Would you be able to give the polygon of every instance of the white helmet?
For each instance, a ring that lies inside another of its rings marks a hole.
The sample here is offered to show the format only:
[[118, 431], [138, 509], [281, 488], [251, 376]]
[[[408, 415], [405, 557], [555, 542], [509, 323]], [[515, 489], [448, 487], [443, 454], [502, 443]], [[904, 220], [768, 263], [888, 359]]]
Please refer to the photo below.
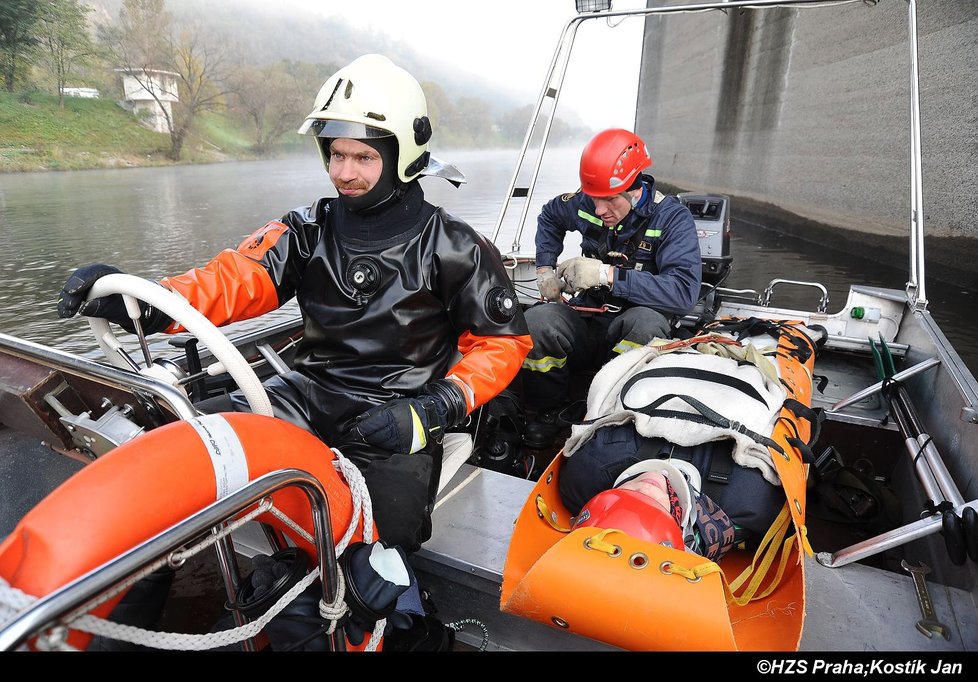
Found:
[[[427, 112], [425, 95], [418, 81], [406, 71], [392, 63], [387, 57], [377, 54], [368, 54], [358, 58], [338, 71], [325, 82], [316, 98], [314, 108], [297, 132], [323, 138], [347, 138], [363, 140], [394, 135], [398, 145], [397, 174], [402, 182], [409, 182], [421, 174], [429, 164], [430, 155], [426, 148], [432, 132]], [[329, 153], [320, 143], [319, 148], [328, 169]]]

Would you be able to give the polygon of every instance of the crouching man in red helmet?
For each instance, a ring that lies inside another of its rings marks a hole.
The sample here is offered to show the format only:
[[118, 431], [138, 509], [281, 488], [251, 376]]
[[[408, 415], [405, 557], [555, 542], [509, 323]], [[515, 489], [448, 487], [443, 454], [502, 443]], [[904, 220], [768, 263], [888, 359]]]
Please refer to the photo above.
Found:
[[[660, 338], [670, 337], [671, 318], [688, 314], [700, 296], [702, 263], [694, 218], [676, 196], [665, 196], [656, 190], [655, 178], [641, 172], [653, 164], [644, 141], [632, 132], [621, 129], [608, 129], [597, 134], [584, 148], [580, 163], [580, 191], [555, 197], [544, 206], [539, 216], [535, 240], [538, 289], [545, 302], [528, 309], [526, 317], [533, 346], [520, 371], [524, 401], [527, 411], [537, 411], [536, 419], [527, 425], [524, 440], [529, 447], [550, 448], [560, 428], [560, 410], [568, 396], [571, 370], [597, 369], [612, 356]], [[557, 264], [567, 232], [580, 232], [582, 255]], [[566, 302], [562, 294], [572, 295]]]

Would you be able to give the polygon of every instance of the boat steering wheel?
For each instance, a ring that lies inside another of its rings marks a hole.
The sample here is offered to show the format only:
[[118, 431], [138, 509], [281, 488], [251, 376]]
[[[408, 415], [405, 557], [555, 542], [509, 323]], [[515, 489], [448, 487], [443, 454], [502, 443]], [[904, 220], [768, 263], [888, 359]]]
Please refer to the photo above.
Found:
[[[128, 310], [139, 315], [138, 301], [143, 301], [162, 311], [192, 334], [212, 352], [218, 363], [207, 368], [208, 373], [219, 374], [224, 369], [233, 378], [243, 393], [252, 412], [266, 416], [274, 416], [268, 396], [257, 375], [240, 352], [217, 327], [179, 295], [155, 283], [139, 277], [118, 273], [103, 276], [96, 281], [89, 291], [88, 300], [114, 294], [121, 294]], [[154, 364], [146, 350], [147, 368], [133, 367], [133, 362], [124, 351], [122, 344], [105, 319], [94, 317], [88, 317], [89, 324], [101, 349], [110, 363], [121, 369], [138, 372], [161, 378], [162, 372], [154, 371]], [[174, 383], [172, 375], [165, 380]]]

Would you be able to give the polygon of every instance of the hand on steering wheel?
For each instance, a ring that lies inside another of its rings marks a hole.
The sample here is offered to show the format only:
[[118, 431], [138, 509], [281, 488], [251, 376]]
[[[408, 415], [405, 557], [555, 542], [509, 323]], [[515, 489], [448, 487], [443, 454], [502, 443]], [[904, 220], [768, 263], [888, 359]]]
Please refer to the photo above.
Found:
[[[257, 375], [235, 346], [211, 322], [176, 293], [142, 278], [119, 273], [105, 275], [95, 282], [88, 293], [89, 300], [114, 294], [121, 294], [136, 325], [140, 316], [139, 301], [143, 301], [155, 307], [167, 315], [193, 335], [212, 352], [218, 363], [208, 368], [209, 373], [216, 374], [225, 369], [241, 389], [252, 412], [267, 416], [274, 416], [267, 394]], [[111, 364], [124, 370], [147, 372], [137, 368], [125, 352], [121, 343], [104, 318], [88, 317], [89, 324], [101, 349]], [[146, 346], [143, 347], [149, 370], [152, 366], [152, 359]]]

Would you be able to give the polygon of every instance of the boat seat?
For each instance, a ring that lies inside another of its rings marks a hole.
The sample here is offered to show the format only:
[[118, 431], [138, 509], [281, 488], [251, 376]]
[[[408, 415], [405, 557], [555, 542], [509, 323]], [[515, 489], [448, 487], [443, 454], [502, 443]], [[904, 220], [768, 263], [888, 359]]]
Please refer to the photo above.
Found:
[[[437, 491], [440, 493], [452, 479], [461, 466], [467, 462], [474, 450], [474, 436], [470, 433], [460, 431], [446, 433], [442, 443], [443, 449], [442, 467]], [[453, 364], [458, 363], [464, 356], [456, 350], [453, 360]], [[478, 416], [478, 409], [473, 415]]]
[[443, 443], [443, 451], [442, 468], [439, 481], [438, 492], [442, 491], [458, 471], [470, 458], [474, 449], [474, 442], [471, 434], [458, 432], [446, 433]]

